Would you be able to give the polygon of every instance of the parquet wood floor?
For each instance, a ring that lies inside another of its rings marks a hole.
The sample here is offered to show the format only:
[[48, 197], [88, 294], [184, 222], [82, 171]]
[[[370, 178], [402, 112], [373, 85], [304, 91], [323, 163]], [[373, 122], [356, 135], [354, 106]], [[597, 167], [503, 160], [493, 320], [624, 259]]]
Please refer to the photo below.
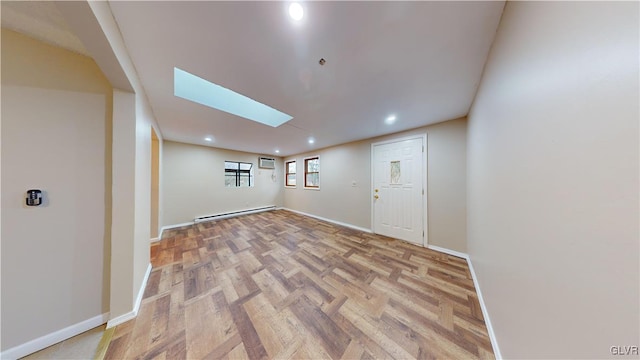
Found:
[[453, 359], [494, 358], [491, 346], [473, 283], [465, 260], [389, 238], [360, 232], [282, 210], [278, 210], [200, 224], [165, 232], [164, 238], [151, 246], [152, 270], [137, 318], [117, 326], [106, 354], [105, 359], [234, 359], [238, 358], [319, 359], [394, 359], [430, 358]]

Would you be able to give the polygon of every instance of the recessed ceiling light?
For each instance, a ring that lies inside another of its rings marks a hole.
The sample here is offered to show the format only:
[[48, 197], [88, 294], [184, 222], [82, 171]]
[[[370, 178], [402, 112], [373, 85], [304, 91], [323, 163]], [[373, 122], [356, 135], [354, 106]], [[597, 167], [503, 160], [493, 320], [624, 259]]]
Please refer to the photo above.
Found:
[[315, 139], [311, 137], [308, 139], [308, 143], [310, 144], [314, 144], [315, 143]]
[[280, 153], [280, 150], [276, 149], [275, 152], [276, 153]]
[[395, 123], [396, 119], [397, 119], [395, 115], [390, 115], [385, 119], [385, 123], [388, 125]]
[[304, 15], [304, 10], [302, 6], [298, 3], [292, 3], [289, 7], [289, 14], [292, 19], [298, 21], [302, 19]]
[[214, 140], [210, 137], [205, 137], [204, 140], [208, 142], [210, 142]]

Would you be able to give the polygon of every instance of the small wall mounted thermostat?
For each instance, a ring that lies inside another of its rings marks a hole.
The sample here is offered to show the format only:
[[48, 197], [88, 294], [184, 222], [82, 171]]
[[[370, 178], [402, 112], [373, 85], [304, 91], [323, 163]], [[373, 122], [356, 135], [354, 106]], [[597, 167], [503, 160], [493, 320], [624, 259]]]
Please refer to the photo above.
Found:
[[26, 203], [27, 206], [38, 206], [42, 204], [42, 191], [37, 189], [30, 189], [32, 190], [27, 190], [27, 194]]

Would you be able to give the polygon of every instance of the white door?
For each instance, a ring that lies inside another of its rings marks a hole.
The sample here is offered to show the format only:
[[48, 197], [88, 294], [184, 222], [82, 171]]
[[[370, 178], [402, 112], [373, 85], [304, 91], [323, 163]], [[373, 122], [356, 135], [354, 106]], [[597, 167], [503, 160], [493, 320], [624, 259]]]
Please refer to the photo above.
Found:
[[424, 166], [424, 137], [418, 137], [399, 141], [382, 143], [372, 145], [373, 183], [372, 195], [373, 199], [373, 231], [378, 234], [400, 239], [413, 243], [424, 246], [424, 221], [425, 193], [423, 184], [426, 177]]

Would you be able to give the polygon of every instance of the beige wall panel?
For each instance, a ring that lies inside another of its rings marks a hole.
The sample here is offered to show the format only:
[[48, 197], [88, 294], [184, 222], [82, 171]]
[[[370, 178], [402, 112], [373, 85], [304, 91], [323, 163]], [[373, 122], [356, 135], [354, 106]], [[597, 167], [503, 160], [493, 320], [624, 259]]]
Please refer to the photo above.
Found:
[[[282, 206], [283, 169], [281, 158], [276, 158], [276, 170], [258, 168], [258, 154], [247, 153], [168, 141], [163, 142], [162, 186], [163, 208], [163, 226], [169, 226], [193, 221], [196, 217], [273, 205]], [[226, 160], [232, 161], [249, 162], [254, 164], [255, 187], [231, 188], [225, 187], [224, 178], [224, 164]]]
[[[284, 207], [371, 230], [371, 143], [415, 135], [427, 134], [427, 156], [428, 244], [466, 253], [466, 119], [458, 119], [391, 135], [346, 144], [288, 157], [284, 161], [295, 159], [298, 165], [297, 187], [284, 189]], [[320, 155], [320, 190], [309, 190], [303, 188], [304, 157]]]
[[639, 156], [638, 57], [639, 2], [508, 2], [488, 62], [469, 120], [468, 162], [469, 206], [468, 247], [503, 356], [512, 359], [604, 358], [617, 357], [611, 351], [612, 346], [638, 346], [639, 332]]
[[[112, 89], [92, 59], [2, 29], [2, 235], [2, 351], [109, 311], [109, 248], [111, 217], [111, 123]], [[33, 187], [45, 191], [45, 204], [39, 207], [25, 207], [25, 191]]]

